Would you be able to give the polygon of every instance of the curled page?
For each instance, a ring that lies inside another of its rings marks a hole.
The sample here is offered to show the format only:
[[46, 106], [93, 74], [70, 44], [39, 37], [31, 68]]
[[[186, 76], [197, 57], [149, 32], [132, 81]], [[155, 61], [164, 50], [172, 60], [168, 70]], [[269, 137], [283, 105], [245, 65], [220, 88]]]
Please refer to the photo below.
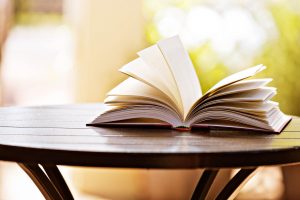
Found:
[[225, 86], [236, 82], [250, 77], [255, 75], [256, 74], [260, 72], [266, 68], [264, 65], [260, 64], [260, 65], [255, 66], [244, 70], [231, 75], [223, 79], [211, 88], [207, 93], [213, 92], [213, 91], [217, 89]]
[[170, 38], [162, 40], [158, 42], [158, 47], [159, 47], [167, 62], [175, 79], [181, 98], [183, 106], [184, 114], [184, 118], [186, 117], [193, 104], [199, 99], [202, 95], [200, 84], [193, 65], [187, 52], [184, 48], [178, 36], [175, 36]]

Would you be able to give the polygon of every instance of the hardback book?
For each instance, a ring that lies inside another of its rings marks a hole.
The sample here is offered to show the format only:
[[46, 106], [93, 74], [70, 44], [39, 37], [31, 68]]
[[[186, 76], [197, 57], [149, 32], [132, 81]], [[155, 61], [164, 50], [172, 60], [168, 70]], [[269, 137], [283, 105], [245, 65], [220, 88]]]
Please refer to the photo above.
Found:
[[268, 132], [280, 132], [291, 119], [291, 117], [284, 114], [279, 108], [278, 103], [270, 100], [276, 93], [276, 88], [266, 86], [272, 79], [268, 78], [258, 79], [248, 79], [266, 68], [262, 64], [252, 67], [231, 75], [223, 79], [203, 94], [199, 80], [189, 56], [178, 36], [174, 36], [160, 41], [156, 44], [145, 49], [137, 53], [138, 57], [121, 68], [120, 71], [129, 77], [110, 91], [105, 100], [105, 106], [101, 112], [101, 114], [88, 125], [102, 126], [169, 126], [180, 130], [200, 127], [210, 128], [210, 127], [233, 128], [265, 131]]

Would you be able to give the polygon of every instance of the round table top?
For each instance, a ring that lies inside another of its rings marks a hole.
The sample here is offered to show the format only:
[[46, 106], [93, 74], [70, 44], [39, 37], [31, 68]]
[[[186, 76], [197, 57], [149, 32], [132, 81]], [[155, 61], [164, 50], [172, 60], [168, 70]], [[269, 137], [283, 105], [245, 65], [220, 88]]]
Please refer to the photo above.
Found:
[[83, 166], [120, 167], [143, 168], [211, 168], [234, 167], [247, 167], [267, 165], [277, 165], [300, 162], [300, 118], [294, 117], [281, 134], [274, 134], [251, 131], [232, 130], [227, 129], [195, 130], [188, 132], [181, 132], [176, 130], [155, 128], [93, 127], [85, 126], [99, 114], [102, 108], [102, 104], [82, 104], [80, 105], [46, 106], [32, 107], [6, 107], [0, 108], [0, 159], [10, 161], [49, 164]]

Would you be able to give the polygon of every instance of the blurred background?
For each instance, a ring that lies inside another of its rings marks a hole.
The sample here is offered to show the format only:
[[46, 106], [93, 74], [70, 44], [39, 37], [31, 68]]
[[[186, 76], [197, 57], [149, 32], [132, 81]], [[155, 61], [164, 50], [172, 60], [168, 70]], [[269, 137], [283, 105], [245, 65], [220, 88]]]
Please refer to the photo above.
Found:
[[[101, 102], [109, 90], [125, 78], [116, 70], [136, 57], [136, 52], [158, 41], [159, 39], [179, 34], [189, 52], [204, 91], [208, 89], [221, 79], [232, 73], [254, 65], [262, 63], [268, 67], [260, 76], [274, 78], [272, 85], [278, 88], [278, 94], [274, 100], [279, 102], [282, 110], [288, 114], [300, 115], [300, 83], [297, 81], [300, 75], [300, 0], [264, 0], [258, 1], [242, 0], [111, 0], [0, 0], [0, 38], [1, 106], [16, 105], [36, 105], [90, 102]], [[80, 168], [60, 167], [77, 199], [188, 199], [201, 173], [201, 170], [136, 170]], [[246, 185], [238, 199], [249, 199], [255, 195], [256, 199], [293, 199], [299, 192], [295, 186], [295, 182], [300, 176], [300, 167], [295, 166], [282, 168], [263, 168], [256, 177]], [[0, 162], [0, 199], [43, 199], [29, 178], [13, 163]], [[233, 172], [225, 170], [220, 181], [229, 177]]]

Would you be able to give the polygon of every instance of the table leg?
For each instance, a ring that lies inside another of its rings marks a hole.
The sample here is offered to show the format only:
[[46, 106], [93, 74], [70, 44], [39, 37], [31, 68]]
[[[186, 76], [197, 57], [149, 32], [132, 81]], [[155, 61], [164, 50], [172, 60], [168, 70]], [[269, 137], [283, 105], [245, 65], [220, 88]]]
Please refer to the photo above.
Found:
[[205, 199], [212, 184], [218, 172], [218, 170], [212, 170], [206, 169], [202, 174], [202, 175], [196, 187], [192, 196], [191, 200], [203, 200]]
[[53, 184], [57, 189], [60, 193], [62, 195], [63, 199], [67, 199], [70, 200], [74, 199], [71, 192], [64, 179], [62, 175], [56, 165], [42, 165], [46, 173]]
[[72, 200], [74, 199], [69, 189], [57, 167], [54, 165], [42, 165], [43, 169], [37, 164], [36, 164], [19, 163], [19, 165], [28, 175], [36, 185], [47, 200]]
[[232, 178], [218, 195], [216, 199], [217, 200], [221, 200], [234, 199], [240, 190], [254, 174], [254, 173], [257, 168], [248, 168], [246, 169], [240, 169], [240, 171]]
[[[246, 169], [240, 169], [240, 170], [226, 185], [216, 198], [216, 200], [222, 200], [233, 199], [237, 195], [239, 191], [248, 180], [253, 176], [256, 169], [257, 168], [250, 168]], [[203, 200], [206, 198], [209, 191], [216, 177], [219, 170], [206, 169], [203, 173], [196, 187], [192, 196], [191, 200]]]

